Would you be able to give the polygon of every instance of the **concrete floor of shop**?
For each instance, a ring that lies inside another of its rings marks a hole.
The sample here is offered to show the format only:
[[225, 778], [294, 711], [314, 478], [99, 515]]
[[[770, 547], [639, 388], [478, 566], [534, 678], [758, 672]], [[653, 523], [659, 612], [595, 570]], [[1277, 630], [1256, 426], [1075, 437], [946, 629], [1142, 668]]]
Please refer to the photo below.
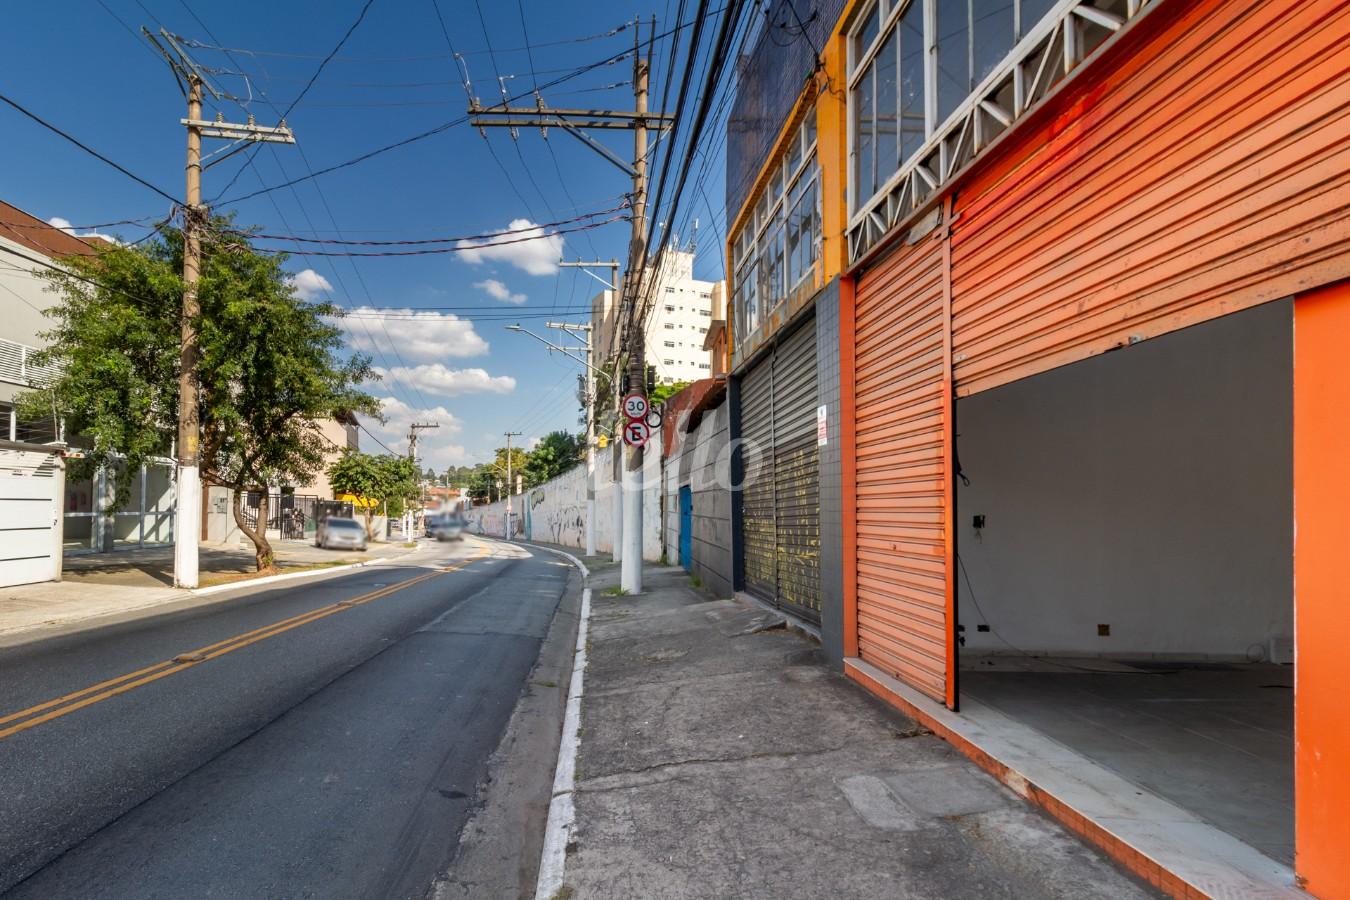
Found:
[[960, 694], [991, 707], [1174, 804], [1280, 862], [1293, 864], [1293, 667], [1261, 663], [1246, 664], [1146, 662], [1093, 659], [1027, 659], [995, 656], [962, 659]]

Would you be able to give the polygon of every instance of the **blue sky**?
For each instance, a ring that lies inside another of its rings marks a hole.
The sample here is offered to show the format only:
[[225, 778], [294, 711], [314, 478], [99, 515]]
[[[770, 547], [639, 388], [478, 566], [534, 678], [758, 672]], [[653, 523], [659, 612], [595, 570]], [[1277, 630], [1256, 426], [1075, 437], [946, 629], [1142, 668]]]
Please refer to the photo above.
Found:
[[[489, 131], [487, 140], [466, 124], [303, 184], [232, 204], [230, 198], [318, 170], [459, 117], [467, 100], [431, 0], [375, 0], [365, 19], [288, 118], [301, 146], [263, 147], [248, 168], [240, 155], [206, 172], [203, 195], [216, 198], [237, 171], [242, 172], [216, 211], [234, 211], [239, 222], [273, 234], [395, 240], [479, 234], [525, 222], [550, 222], [616, 206], [629, 183], [623, 173], [563, 133], [523, 130], [514, 146], [506, 130]], [[624, 258], [629, 225], [618, 222], [565, 236], [477, 253], [354, 259], [293, 255], [288, 264], [304, 289], [350, 308], [383, 307], [420, 311], [398, 317], [348, 319], [352, 346], [370, 353], [387, 375], [374, 391], [387, 399], [390, 425], [370, 428], [397, 451], [409, 418], [438, 418], [444, 427], [421, 438], [422, 457], [433, 468], [485, 460], [509, 429], [534, 438], [556, 428], [577, 429], [576, 377], [580, 366], [503, 327], [514, 319], [539, 332], [547, 316], [579, 322], [599, 284], [580, 271], [552, 266], [560, 239], [565, 257]], [[249, 103], [261, 123], [272, 124], [277, 115], [259, 95], [285, 110], [355, 19], [363, 0], [206, 2], [175, 0], [81, 0], [76, 3], [11, 3], [0, 39], [0, 90], [174, 196], [183, 195], [184, 101], [166, 64], [128, 31], [145, 25], [237, 51], [193, 50], [200, 64], [223, 70], [216, 82]], [[56, 216], [79, 226], [167, 214], [169, 202], [13, 112], [0, 106], [0, 197], [46, 220]], [[539, 82], [632, 47], [633, 30], [589, 40], [639, 16], [668, 15], [672, 3], [522, 1]], [[474, 0], [438, 0], [452, 43], [466, 57], [476, 92], [486, 104], [500, 97], [486, 40], [512, 94], [533, 86], [519, 9], [513, 0], [482, 1], [487, 38]], [[544, 92], [555, 106], [631, 107], [631, 62], [625, 58]], [[704, 214], [697, 277], [722, 278], [716, 232]], [[723, 194], [720, 160], [710, 167], [705, 189], [711, 199]], [[600, 138], [625, 156], [632, 150], [628, 132]], [[145, 234], [133, 225], [104, 229], [129, 240]], [[227, 119], [240, 120], [241, 106], [227, 100], [219, 104]], [[656, 91], [664, 67], [658, 46]], [[295, 244], [268, 241], [267, 246], [294, 250]], [[365, 449], [380, 448], [364, 434]]]

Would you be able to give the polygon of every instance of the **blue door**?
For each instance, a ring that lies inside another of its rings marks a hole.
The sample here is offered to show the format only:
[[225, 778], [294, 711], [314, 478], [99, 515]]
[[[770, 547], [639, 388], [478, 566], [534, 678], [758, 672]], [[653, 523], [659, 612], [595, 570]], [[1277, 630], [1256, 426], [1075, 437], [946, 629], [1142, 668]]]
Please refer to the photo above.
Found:
[[679, 564], [687, 571], [691, 571], [692, 567], [692, 495], [690, 486], [682, 486], [679, 492]]

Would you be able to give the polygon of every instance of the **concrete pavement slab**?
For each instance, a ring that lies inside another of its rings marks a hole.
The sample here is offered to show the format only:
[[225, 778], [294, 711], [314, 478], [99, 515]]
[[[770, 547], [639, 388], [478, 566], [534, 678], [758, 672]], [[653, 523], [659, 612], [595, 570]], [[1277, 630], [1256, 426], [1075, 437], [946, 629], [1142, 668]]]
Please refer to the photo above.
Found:
[[615, 569], [596, 571], [575, 794], [576, 820], [559, 898], [695, 898], [944, 897], [1145, 898], [1153, 892], [974, 766], [947, 744], [825, 669], [818, 647], [795, 632], [728, 627], [765, 614], [759, 607], [731, 601], [710, 601], [679, 569], [648, 567], [641, 596], [617, 596], [603, 592], [618, 579]]

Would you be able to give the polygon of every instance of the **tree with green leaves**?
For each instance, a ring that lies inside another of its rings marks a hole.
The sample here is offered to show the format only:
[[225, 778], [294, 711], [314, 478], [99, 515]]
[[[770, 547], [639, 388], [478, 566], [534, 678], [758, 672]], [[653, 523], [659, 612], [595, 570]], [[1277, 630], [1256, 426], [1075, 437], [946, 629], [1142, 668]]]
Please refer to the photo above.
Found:
[[[198, 318], [202, 480], [232, 490], [234, 522], [253, 543], [259, 571], [273, 566], [273, 551], [266, 537], [269, 486], [307, 483], [322, 469], [332, 445], [320, 432], [323, 421], [358, 413], [379, 417], [377, 401], [361, 387], [372, 374], [368, 359], [345, 355], [342, 331], [333, 323], [343, 312], [335, 304], [301, 301], [283, 264], [285, 255], [256, 252], [228, 219], [214, 218], [203, 243]], [[56, 323], [44, 336], [51, 344], [35, 360], [60, 371], [51, 383], [20, 398], [21, 406], [49, 411], [55, 406], [69, 430], [93, 442], [86, 454], [87, 467], [109, 466], [120, 460], [133, 472], [153, 456], [170, 455], [177, 424], [183, 242], [181, 231], [164, 225], [151, 241], [138, 247], [112, 246], [96, 255], [63, 260], [65, 271], [46, 275], [60, 301], [45, 313]], [[254, 525], [243, 516], [242, 498], [250, 490], [263, 496]], [[194, 533], [198, 523], [176, 523]]]
[[544, 483], [572, 469], [583, 460], [585, 449], [584, 439], [563, 430], [558, 430], [545, 435], [534, 449], [530, 451], [524, 467], [525, 483], [527, 487], [533, 487]]
[[377, 508], [383, 506], [387, 516], [396, 517], [402, 515], [408, 503], [420, 494], [420, 472], [415, 462], [408, 458], [384, 454], [378, 455], [349, 450], [327, 469], [330, 482], [337, 494], [347, 494], [356, 498], [355, 505], [362, 511], [368, 536], [374, 540], [373, 519]]
[[681, 392], [692, 383], [688, 381], [678, 381], [671, 384], [661, 384], [657, 385], [648, 397], [649, 405], [654, 406], [663, 403], [670, 398]]

